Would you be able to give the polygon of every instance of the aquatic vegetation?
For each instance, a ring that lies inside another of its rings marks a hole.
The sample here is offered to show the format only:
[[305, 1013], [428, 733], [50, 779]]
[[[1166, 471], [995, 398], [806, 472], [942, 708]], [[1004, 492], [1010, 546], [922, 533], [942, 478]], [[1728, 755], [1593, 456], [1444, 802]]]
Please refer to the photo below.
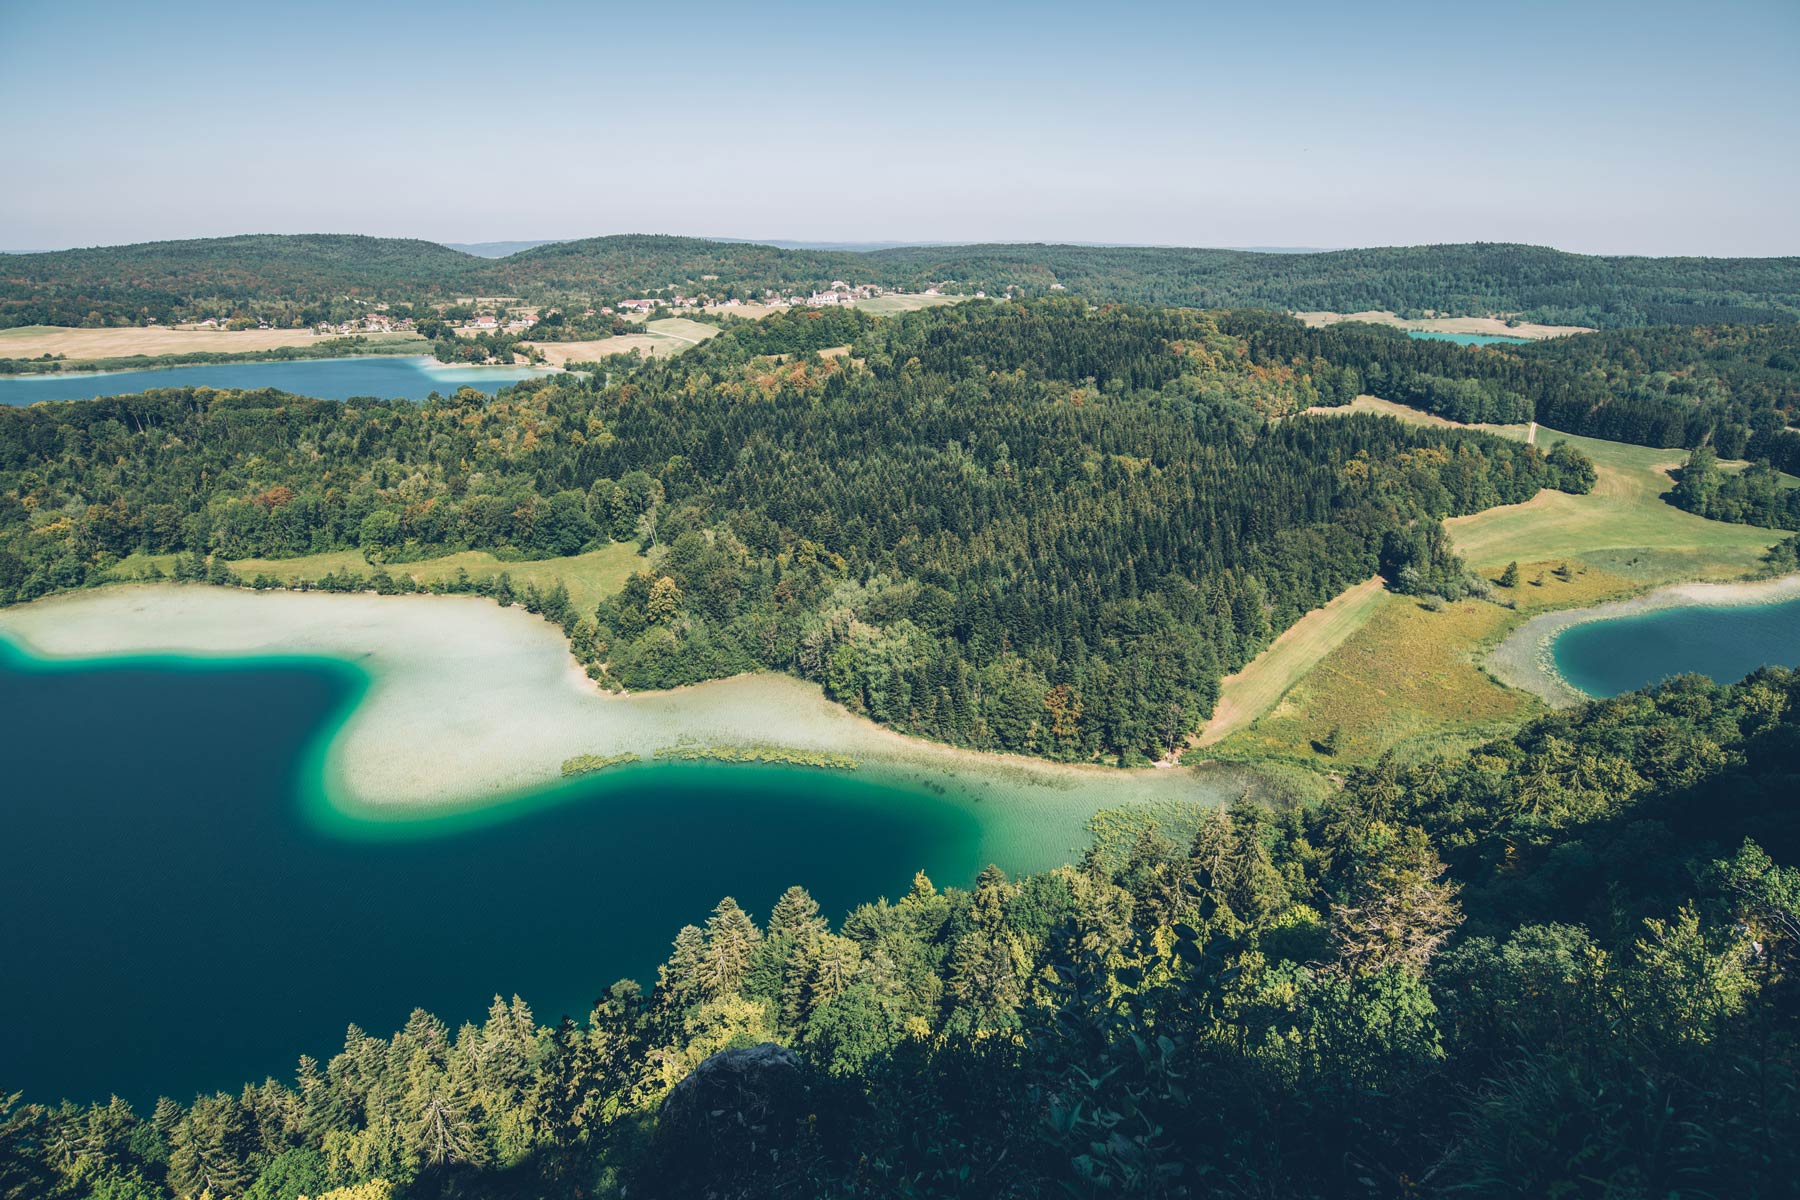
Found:
[[564, 778], [575, 777], [590, 774], [612, 767], [641, 761], [641, 756], [631, 751], [610, 755], [583, 754], [570, 757], [561, 763], [561, 773]]
[[855, 770], [859, 765], [858, 760], [850, 756], [832, 752], [802, 750], [777, 746], [713, 746], [709, 747], [687, 746], [671, 746], [656, 750], [655, 757], [660, 760], [705, 761], [736, 763], [773, 763], [841, 770]]

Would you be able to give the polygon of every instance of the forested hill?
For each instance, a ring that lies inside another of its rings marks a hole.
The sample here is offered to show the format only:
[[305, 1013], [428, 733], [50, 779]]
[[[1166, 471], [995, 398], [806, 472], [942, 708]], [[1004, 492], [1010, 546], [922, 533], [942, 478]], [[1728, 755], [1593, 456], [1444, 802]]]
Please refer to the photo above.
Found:
[[1388, 310], [1417, 316], [1429, 311], [1458, 315], [1512, 314], [1548, 324], [1614, 327], [1711, 321], [1768, 321], [1778, 314], [1800, 317], [1800, 258], [1744, 259], [1595, 257], [1527, 245], [1477, 243], [1297, 253], [1270, 253], [1161, 247], [1012, 246], [906, 247], [871, 253], [900, 280], [978, 280], [991, 291], [1013, 284], [1037, 291], [1054, 285], [1097, 298], [1208, 308], [1249, 307], [1341, 312]]
[[0, 256], [0, 325], [137, 323], [147, 316], [170, 322], [197, 299], [221, 299], [252, 306], [256, 302], [307, 303], [345, 296], [384, 300], [453, 294], [476, 285], [484, 260], [428, 241], [344, 235], [246, 235]]
[[346, 296], [425, 303], [473, 294], [512, 295], [534, 301], [581, 297], [596, 301], [669, 293], [753, 299], [768, 289], [803, 291], [839, 280], [915, 290], [934, 285], [949, 291], [1042, 294], [1059, 289], [1095, 300], [1201, 307], [1247, 306], [1299, 310], [1438, 312], [1456, 315], [1516, 314], [1532, 321], [1602, 327], [1760, 321], [1800, 317], [1800, 259], [1738, 259], [1594, 257], [1523, 245], [1473, 244], [1286, 253], [1179, 248], [1052, 245], [908, 246], [871, 251], [791, 249], [681, 237], [624, 235], [549, 244], [490, 260], [422, 241], [329, 235], [266, 235], [0, 256], [0, 325], [166, 322], [182, 317], [203, 301], [234, 301], [243, 312], [286, 322], [305, 318], [295, 305], [315, 305]]
[[1456, 597], [1471, 585], [1439, 535], [1439, 519], [1528, 499], [1543, 487], [1585, 490], [1592, 470], [1575, 458], [1476, 433], [1410, 428], [1386, 418], [1265, 419], [1355, 396], [1354, 378], [1325, 363], [1265, 366], [1205, 313], [1045, 302], [977, 302], [878, 321], [851, 310], [799, 310], [735, 327], [686, 355], [614, 374], [609, 386], [566, 374], [508, 390], [492, 401], [472, 391], [430, 404], [324, 403], [279, 394], [178, 389], [98, 401], [0, 409], [0, 602], [101, 580], [135, 550], [240, 559], [357, 548], [403, 577], [405, 561], [470, 548], [528, 557], [574, 554], [610, 540], [639, 540], [660, 556], [593, 612], [554, 611], [597, 677], [634, 689], [667, 687], [764, 667], [797, 673], [870, 718], [946, 742], [1080, 760], [1142, 761], [1175, 748], [1213, 707], [1217, 685], [1302, 614], [1379, 571], [1408, 589]]

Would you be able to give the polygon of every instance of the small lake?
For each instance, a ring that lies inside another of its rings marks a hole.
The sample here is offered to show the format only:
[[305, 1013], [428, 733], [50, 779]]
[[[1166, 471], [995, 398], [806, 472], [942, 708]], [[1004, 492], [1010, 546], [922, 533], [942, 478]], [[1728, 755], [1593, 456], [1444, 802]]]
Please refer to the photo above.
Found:
[[444, 821], [382, 826], [365, 835], [310, 813], [304, 796], [317, 772], [318, 747], [363, 687], [354, 669], [317, 660], [276, 666], [175, 660], [44, 665], [0, 644], [0, 724], [7, 732], [5, 800], [0, 800], [0, 964], [0, 1088], [38, 1100], [124, 1096], [144, 1111], [159, 1093], [181, 1097], [292, 1072], [298, 1054], [335, 1054], [351, 1021], [385, 1037], [421, 1006], [451, 1022], [480, 1018], [494, 994], [525, 996], [540, 1020], [585, 1016], [595, 997], [620, 976], [650, 981], [681, 924], [702, 924], [719, 897], [732, 894], [762, 923], [782, 889], [803, 883], [835, 921], [857, 902], [903, 894], [920, 868], [941, 884], [968, 885], [979, 868], [979, 830], [973, 813], [938, 797], [842, 773], [770, 766], [650, 764], [607, 771], [505, 821]]
[[1676, 674], [1699, 673], [1722, 683], [1735, 682], [1764, 665], [1800, 666], [1800, 599], [1768, 604], [1715, 606], [1700, 605], [1672, 607], [1573, 625], [1556, 636], [1551, 649], [1556, 669], [1571, 685], [1592, 696], [1609, 697], [1653, 684]]
[[426, 357], [359, 356], [346, 358], [212, 364], [111, 372], [0, 376], [0, 404], [27, 405], [43, 401], [74, 400], [135, 393], [158, 388], [201, 386], [225, 389], [277, 389], [320, 399], [343, 400], [355, 397], [424, 400], [434, 391], [448, 395], [466, 386], [491, 394], [506, 385], [544, 374], [544, 370], [521, 367], [446, 366]]
[[1408, 337], [1423, 340], [1446, 341], [1461, 345], [1521, 344], [1532, 340], [1527, 338], [1513, 336], [1413, 330], [1408, 330]]

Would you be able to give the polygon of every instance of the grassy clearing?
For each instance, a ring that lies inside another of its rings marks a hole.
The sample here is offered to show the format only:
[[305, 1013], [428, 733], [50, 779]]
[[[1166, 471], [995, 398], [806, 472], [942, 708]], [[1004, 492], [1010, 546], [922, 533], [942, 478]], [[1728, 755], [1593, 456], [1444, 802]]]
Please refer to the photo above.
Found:
[[1450, 420], [1416, 408], [1370, 395], [1360, 395], [1348, 405], [1312, 408], [1305, 411], [1313, 415], [1345, 415], [1355, 413], [1368, 413], [1393, 417], [1405, 423], [1429, 428], [1474, 429], [1521, 441], [1527, 440], [1529, 427], [1523, 424], [1509, 425], [1494, 425], [1488, 424], [1468, 425]]
[[636, 351], [645, 357], [662, 358], [677, 354], [721, 333], [720, 327], [681, 318], [669, 318], [644, 323], [642, 332], [580, 342], [543, 342], [531, 343], [543, 352], [547, 361], [554, 366], [563, 366], [571, 362], [592, 362], [610, 355]]
[[[1457, 549], [1474, 568], [1498, 568], [1511, 561], [1576, 559], [1650, 583], [1695, 579], [1735, 578], [1755, 568], [1765, 550], [1785, 536], [1775, 531], [1711, 521], [1679, 510], [1661, 498], [1672, 486], [1671, 472], [1685, 460], [1685, 451], [1638, 446], [1567, 434], [1539, 426], [1534, 444], [1546, 451], [1559, 442], [1568, 442], [1594, 461], [1598, 477], [1594, 491], [1583, 497], [1545, 490], [1530, 501], [1446, 521]], [[1319, 413], [1370, 412], [1433, 428], [1474, 428], [1524, 441], [1527, 425], [1464, 426], [1408, 406], [1363, 395], [1347, 407], [1311, 410]], [[1732, 463], [1726, 469], [1742, 469], [1746, 464]], [[1800, 486], [1800, 480], [1786, 480], [1787, 486]]]
[[933, 296], [918, 294], [890, 294], [853, 302], [855, 307], [875, 316], [882, 316], [915, 311], [932, 307], [959, 302], [970, 297], [941, 295]]
[[[1542, 710], [1536, 698], [1497, 683], [1478, 664], [1483, 653], [1534, 612], [1585, 605], [1636, 592], [1639, 584], [1626, 576], [1590, 569], [1562, 580], [1554, 572], [1559, 562], [1521, 565], [1522, 580], [1518, 589], [1496, 589], [1496, 595], [1516, 601], [1516, 611], [1485, 601], [1463, 601], [1433, 612], [1415, 597], [1376, 592], [1364, 622], [1283, 695], [1280, 702], [1247, 729], [1237, 729], [1213, 750], [1218, 757], [1236, 759], [1272, 757], [1327, 767], [1368, 761], [1391, 749], [1408, 757], [1469, 745], [1495, 735]], [[1335, 754], [1325, 754], [1319, 746], [1336, 730], [1339, 736]]]
[[722, 331], [719, 326], [682, 318], [666, 318], [645, 323], [644, 330], [656, 336], [697, 344], [718, 335]]
[[1347, 590], [1320, 609], [1313, 610], [1286, 631], [1244, 669], [1222, 681], [1220, 698], [1211, 718], [1196, 740], [1197, 745], [1210, 746], [1253, 723], [1277, 704], [1289, 689], [1368, 622], [1378, 607], [1384, 594], [1382, 580], [1378, 576]]
[[[454, 579], [461, 568], [474, 580], [508, 573], [517, 589], [533, 584], [546, 591], [559, 581], [566, 587], [577, 610], [590, 613], [602, 598], [617, 591], [631, 574], [652, 564], [653, 559], [639, 554], [635, 543], [615, 543], [581, 555], [530, 561], [503, 562], [487, 551], [467, 551], [414, 562], [389, 564], [392, 575], [409, 575], [426, 584]], [[232, 569], [248, 580], [264, 573], [285, 583], [295, 579], [315, 581], [328, 574], [350, 572], [368, 575], [373, 569], [358, 550], [345, 550], [287, 559], [244, 559], [231, 562]], [[122, 562], [117, 570], [122, 577], [142, 576], [153, 562], [167, 574], [173, 571], [175, 555], [133, 555]]]
[[[1595, 462], [1598, 484], [1587, 497], [1544, 491], [1533, 500], [1446, 522], [1457, 549], [1471, 566], [1494, 579], [1509, 561], [1520, 564], [1520, 586], [1494, 592], [1515, 607], [1470, 600], [1433, 611], [1413, 598], [1379, 593], [1357, 627], [1319, 657], [1297, 654], [1281, 667], [1253, 663], [1244, 674], [1268, 670], [1252, 709], [1276, 689], [1279, 699], [1245, 725], [1241, 712], [1224, 714], [1225, 733], [1207, 753], [1220, 758], [1286, 760], [1323, 768], [1368, 761], [1389, 750], [1408, 757], [1461, 748], [1508, 730], [1543, 709], [1536, 697], [1500, 685], [1478, 665], [1487, 651], [1532, 614], [1623, 598], [1663, 584], [1687, 580], [1739, 578], [1757, 567], [1766, 549], [1784, 536], [1775, 531], [1709, 521], [1681, 511], [1661, 499], [1685, 453], [1567, 435], [1539, 427], [1537, 444], [1545, 449], [1566, 440]], [[1383, 413], [1416, 424], [1448, 428], [1453, 422], [1372, 397], [1360, 397], [1351, 410]], [[1490, 432], [1523, 439], [1526, 426], [1489, 428]], [[1334, 755], [1320, 748], [1335, 730], [1338, 736]]]
[[1446, 522], [1459, 552], [1476, 568], [1503, 566], [1506, 562], [1577, 558], [1596, 566], [1637, 568], [1628, 573], [1647, 582], [1692, 578], [1732, 578], [1753, 569], [1767, 549], [1785, 536], [1777, 531], [1711, 521], [1677, 509], [1660, 498], [1673, 485], [1668, 472], [1682, 463], [1685, 452], [1628, 445], [1539, 429], [1538, 445], [1546, 449], [1564, 440], [1593, 459], [1599, 476], [1595, 489], [1586, 497], [1546, 491], [1523, 504], [1507, 506]]
[[1366, 310], [1361, 312], [1345, 314], [1325, 311], [1295, 313], [1307, 326], [1320, 327], [1343, 321], [1353, 321], [1389, 325], [1398, 328], [1428, 332], [1479, 334], [1536, 339], [1593, 331], [1585, 327], [1563, 327], [1521, 322], [1512, 326], [1499, 317], [1447, 317], [1407, 320], [1390, 311]]

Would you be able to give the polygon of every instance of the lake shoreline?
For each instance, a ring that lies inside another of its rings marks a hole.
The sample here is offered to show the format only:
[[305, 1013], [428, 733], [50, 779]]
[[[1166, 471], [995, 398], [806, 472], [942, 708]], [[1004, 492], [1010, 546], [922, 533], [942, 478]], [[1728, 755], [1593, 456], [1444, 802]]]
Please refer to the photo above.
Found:
[[1554, 661], [1554, 641], [1574, 626], [1678, 608], [1759, 606], [1777, 604], [1800, 598], [1800, 572], [1771, 579], [1717, 583], [1693, 582], [1665, 586], [1635, 597], [1537, 615], [1521, 624], [1484, 657], [1483, 667], [1501, 683], [1530, 692], [1554, 707], [1567, 708], [1597, 699], [1568, 682]]
[[530, 810], [565, 790], [559, 767], [572, 756], [636, 753], [649, 763], [660, 750], [763, 745], [854, 757], [864, 777], [980, 810], [998, 847], [1031, 849], [1005, 856], [1046, 862], [1082, 844], [1088, 819], [1100, 809], [1167, 800], [1220, 803], [1259, 786], [1260, 776], [1239, 766], [1124, 769], [988, 753], [929, 742], [876, 724], [827, 699], [818, 685], [775, 673], [744, 675], [663, 692], [608, 694], [579, 670], [559, 629], [535, 616], [476, 597], [259, 592], [194, 584], [130, 584], [56, 596], [0, 612], [0, 636], [38, 663], [96, 665], [119, 659], [260, 663], [300, 657], [349, 664], [369, 681], [319, 750], [317, 807], [340, 820], [380, 825]]

